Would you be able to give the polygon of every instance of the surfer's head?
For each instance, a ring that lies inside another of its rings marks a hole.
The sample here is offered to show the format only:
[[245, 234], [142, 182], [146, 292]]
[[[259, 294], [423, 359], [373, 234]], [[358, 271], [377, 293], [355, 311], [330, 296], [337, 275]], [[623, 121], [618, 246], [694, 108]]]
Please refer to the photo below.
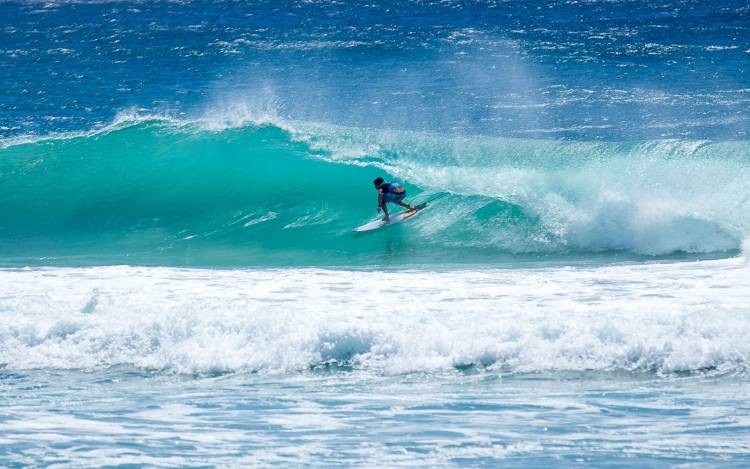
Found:
[[373, 182], [375, 187], [378, 188], [379, 188], [382, 183], [383, 185], [384, 179], [381, 177], [377, 177]]

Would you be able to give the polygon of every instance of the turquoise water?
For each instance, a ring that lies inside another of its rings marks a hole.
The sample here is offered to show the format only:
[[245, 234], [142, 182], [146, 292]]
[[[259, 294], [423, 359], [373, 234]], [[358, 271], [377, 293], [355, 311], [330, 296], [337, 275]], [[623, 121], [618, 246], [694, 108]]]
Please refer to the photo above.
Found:
[[[0, 139], [0, 467], [466, 466], [473, 467], [747, 467], [750, 460], [750, 307], [750, 77], [750, 9], [745, 1], [604, 1], [412, 2], [371, 1], [7, 2], [0, 6]], [[376, 218], [375, 176], [400, 181], [413, 202], [432, 200], [430, 207], [406, 223], [361, 236], [351, 229]]]
[[[666, 258], [680, 254], [735, 256], [748, 227], [748, 142], [659, 140], [628, 143], [534, 140], [480, 136], [446, 137], [436, 133], [373, 130], [315, 124], [285, 122], [214, 128], [215, 121], [178, 122], [129, 120], [92, 133], [13, 142], [0, 151], [0, 180], [8, 193], [0, 203], [0, 214], [4, 220], [1, 244], [5, 265], [128, 264], [215, 266], [348, 266], [446, 264], [465, 263], [486, 264], [536, 258], [601, 256], [621, 259]], [[351, 229], [375, 218], [376, 195], [369, 182], [379, 175], [404, 181], [412, 202], [436, 199], [431, 207], [410, 224], [355, 237]]]

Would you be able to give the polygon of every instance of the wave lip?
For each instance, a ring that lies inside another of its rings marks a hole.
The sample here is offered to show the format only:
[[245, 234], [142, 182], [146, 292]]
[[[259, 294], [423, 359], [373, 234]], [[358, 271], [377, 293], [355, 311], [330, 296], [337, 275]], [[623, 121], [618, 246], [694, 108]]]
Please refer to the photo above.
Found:
[[380, 373], [445, 370], [470, 366], [502, 371], [529, 372], [548, 370], [619, 370], [656, 373], [693, 372], [746, 373], [750, 362], [750, 311], [748, 307], [750, 281], [740, 259], [714, 261], [590, 268], [433, 272], [363, 272], [299, 269], [210, 271], [189, 269], [124, 267], [0, 270], [6, 293], [0, 300], [0, 362], [9, 370], [36, 368], [89, 369], [123, 365], [182, 373], [245, 372], [297, 372], [324, 365], [344, 365]]

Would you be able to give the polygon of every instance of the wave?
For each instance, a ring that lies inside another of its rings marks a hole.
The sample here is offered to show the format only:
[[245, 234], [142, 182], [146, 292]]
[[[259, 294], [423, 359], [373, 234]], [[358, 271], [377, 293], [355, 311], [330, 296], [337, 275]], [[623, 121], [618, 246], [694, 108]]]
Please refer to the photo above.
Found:
[[183, 373], [251, 372], [270, 373], [346, 367], [389, 373], [477, 368], [503, 371], [586, 370], [653, 372], [746, 373], [750, 362], [750, 326], [747, 303], [750, 281], [740, 258], [713, 261], [643, 264], [588, 268], [432, 272], [428, 271], [379, 272], [313, 269], [194, 269], [155, 267], [119, 267], [0, 269], [4, 293], [0, 298], [0, 369], [18, 370], [38, 368], [91, 369], [124, 366]]
[[[586, 142], [512, 139], [356, 128], [278, 120], [266, 114], [241, 122], [214, 120], [182, 121], [157, 117], [121, 118], [104, 128], [84, 133], [7, 141], [0, 147], [0, 183], [5, 193], [0, 202], [0, 256], [5, 263], [79, 259], [83, 263], [293, 265], [366, 264], [391, 259], [484, 260], [498, 255], [615, 252], [654, 256], [678, 253], [737, 253], [750, 228], [750, 170], [750, 143], [701, 141]], [[375, 194], [369, 181], [382, 174], [404, 181], [410, 195], [417, 200], [439, 195], [443, 197], [406, 227], [396, 227], [365, 237], [353, 237], [350, 229], [375, 217]]]

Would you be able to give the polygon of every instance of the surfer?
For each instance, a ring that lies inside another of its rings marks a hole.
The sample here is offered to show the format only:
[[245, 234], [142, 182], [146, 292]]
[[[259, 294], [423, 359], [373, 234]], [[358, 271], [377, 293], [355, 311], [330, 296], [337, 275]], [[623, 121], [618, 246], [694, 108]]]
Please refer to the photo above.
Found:
[[378, 203], [377, 210], [379, 214], [382, 210], [384, 213], [383, 221], [389, 222], [389, 215], [387, 207], [387, 203], [390, 202], [396, 203], [410, 210], [415, 210], [414, 206], [403, 202], [403, 200], [406, 196], [406, 191], [400, 184], [393, 182], [385, 182], [382, 177], [378, 177], [373, 181], [375, 188], [378, 192]]

